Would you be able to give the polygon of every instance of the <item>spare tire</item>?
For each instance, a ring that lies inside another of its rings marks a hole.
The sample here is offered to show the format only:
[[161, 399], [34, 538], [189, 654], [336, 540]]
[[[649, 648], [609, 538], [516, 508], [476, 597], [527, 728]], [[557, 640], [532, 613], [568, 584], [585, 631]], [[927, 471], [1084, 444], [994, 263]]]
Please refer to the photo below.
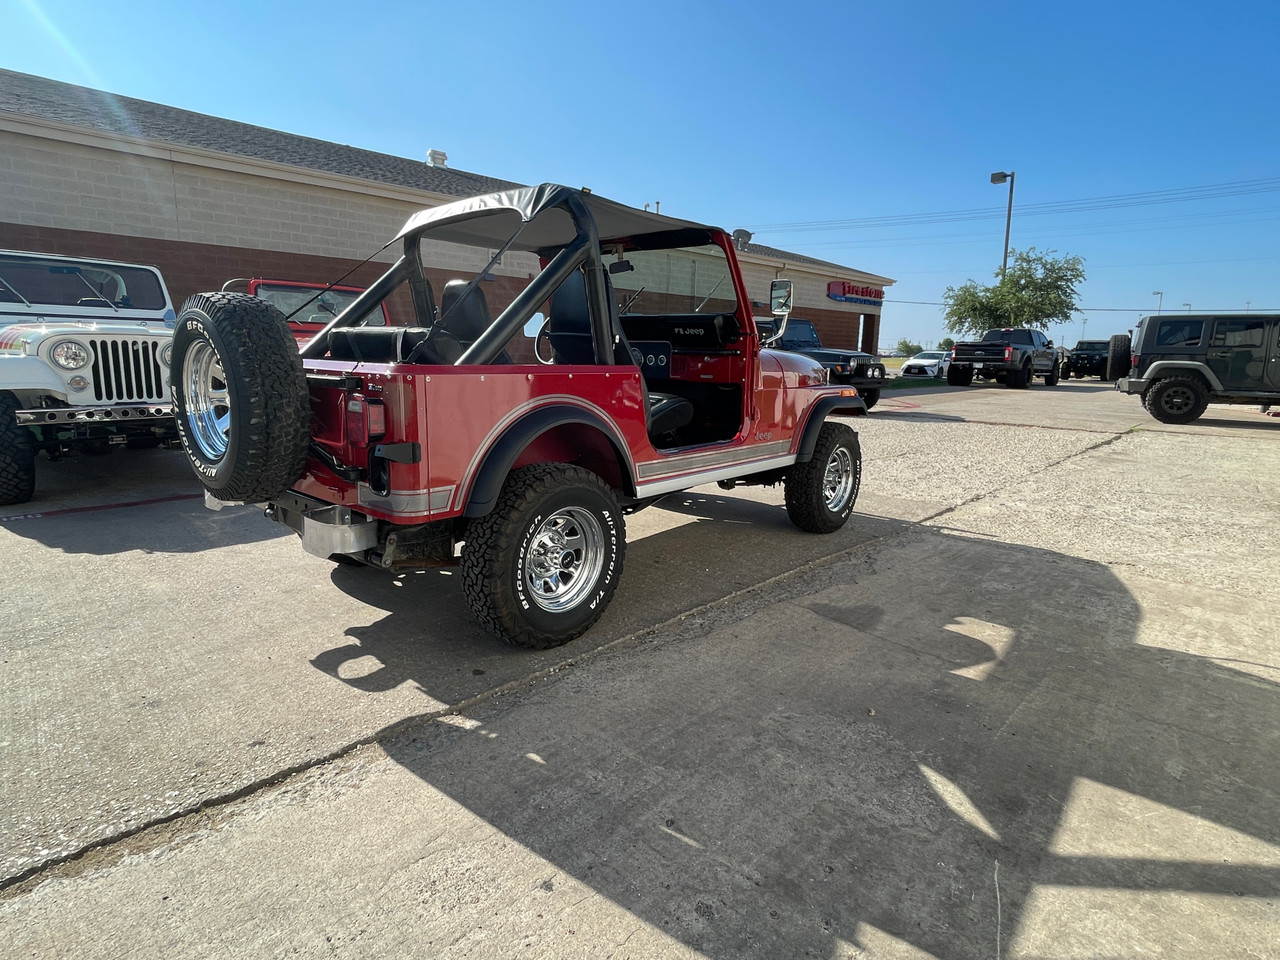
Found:
[[1110, 337], [1108, 345], [1108, 352], [1103, 379], [1110, 381], [1114, 381], [1129, 375], [1131, 364], [1131, 337], [1126, 334], [1118, 334]]
[[192, 466], [209, 494], [224, 501], [262, 502], [288, 489], [302, 476], [310, 440], [310, 402], [301, 357], [281, 311], [266, 302], [242, 293], [196, 293], [183, 304], [174, 337], [171, 371], [174, 412], [180, 438]]

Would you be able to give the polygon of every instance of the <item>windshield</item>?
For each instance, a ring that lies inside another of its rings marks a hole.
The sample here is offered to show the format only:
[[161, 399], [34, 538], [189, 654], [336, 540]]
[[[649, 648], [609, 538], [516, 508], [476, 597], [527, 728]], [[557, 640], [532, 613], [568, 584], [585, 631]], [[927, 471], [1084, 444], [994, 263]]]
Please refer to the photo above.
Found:
[[7, 255], [0, 258], [0, 303], [20, 303], [43, 306], [81, 306], [164, 310], [168, 299], [156, 274], [144, 268], [102, 263], [53, 260]]
[[1086, 341], [1082, 340], [1077, 343], [1074, 349], [1077, 351], [1103, 351], [1108, 349], [1108, 341]]
[[[288, 284], [261, 283], [256, 288], [255, 295], [277, 307], [287, 318], [302, 307], [301, 312], [291, 318], [295, 321], [326, 324], [349, 306], [364, 291], [331, 289], [316, 297], [317, 292], [323, 287], [301, 287]], [[378, 325], [386, 323], [384, 314], [380, 304], [357, 322]]]
[[737, 300], [730, 268], [724, 251], [716, 245], [710, 244], [696, 247], [652, 250], [634, 250], [626, 252], [626, 262], [633, 268], [610, 275], [619, 312], [632, 315], [725, 314], [737, 312]]
[[784, 349], [795, 350], [821, 347], [821, 341], [811, 322], [800, 319], [790, 319], [779, 344]]

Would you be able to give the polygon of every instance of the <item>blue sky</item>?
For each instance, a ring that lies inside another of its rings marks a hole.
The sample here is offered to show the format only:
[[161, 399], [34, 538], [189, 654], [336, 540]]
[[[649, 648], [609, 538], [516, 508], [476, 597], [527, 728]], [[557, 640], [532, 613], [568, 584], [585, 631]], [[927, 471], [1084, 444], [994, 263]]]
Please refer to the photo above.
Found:
[[904, 337], [929, 345], [944, 334], [938, 303], [947, 285], [991, 281], [1000, 264], [1007, 188], [989, 183], [990, 172], [1016, 170], [1011, 244], [1084, 257], [1083, 314], [1049, 333], [1066, 342], [1121, 331], [1162, 300], [1164, 309], [1280, 309], [1280, 72], [1275, 66], [1280, 17], [1277, 0], [1040, 3], [952, 0], [781, 4], [648, 0], [644, 3], [448, 3], [222, 2], [196, 5], [140, 0], [4, 0], [4, 67], [264, 126], [413, 158], [442, 148], [453, 167], [523, 182], [559, 181], [637, 205], [660, 200], [663, 213], [754, 231], [756, 241], [895, 278], [883, 312], [882, 347]]

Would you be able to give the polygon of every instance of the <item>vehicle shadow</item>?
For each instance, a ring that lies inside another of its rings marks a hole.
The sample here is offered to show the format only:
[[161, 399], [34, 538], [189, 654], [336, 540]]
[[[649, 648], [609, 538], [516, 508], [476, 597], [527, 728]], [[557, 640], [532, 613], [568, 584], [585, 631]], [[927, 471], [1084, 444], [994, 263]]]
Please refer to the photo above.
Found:
[[[514, 648], [487, 633], [472, 617], [463, 594], [459, 567], [388, 573], [362, 566], [336, 565], [329, 576], [334, 586], [352, 598], [386, 613], [380, 619], [346, 628], [347, 642], [318, 654], [311, 665], [339, 681], [366, 692], [383, 692], [410, 682], [441, 702], [455, 703], [483, 692], [497, 682], [532, 673], [744, 591], [822, 557], [834, 555], [902, 531], [904, 523], [856, 514], [842, 531], [824, 538], [802, 533], [791, 524], [782, 507], [734, 496], [685, 492], [664, 499], [660, 505], [628, 518], [627, 556], [617, 593], [600, 621], [580, 639], [546, 652]], [[367, 666], [357, 677], [348, 673], [358, 660]], [[750, 564], [740, 562], [744, 552], [754, 556]]]
[[[571, 906], [555, 893], [569, 877], [688, 947], [714, 958], [844, 956], [854, 949], [921, 950], [936, 958], [1051, 955], [1064, 929], [1096, 956], [1137, 956], [1116, 926], [1122, 917], [1155, 942], [1185, 921], [1106, 897], [1165, 892], [1212, 895], [1226, 931], [1239, 905], [1280, 894], [1280, 868], [1252, 847], [1277, 843], [1277, 686], [1205, 658], [1134, 642], [1143, 611], [1134, 597], [1104, 566], [1046, 551], [916, 529], [868, 559], [855, 555], [792, 585], [786, 598], [688, 630], [680, 639], [570, 672], [531, 695], [481, 708], [472, 731], [443, 725], [384, 744], [392, 759], [549, 863], [548, 879], [530, 895], [529, 911], [554, 916]], [[1242, 955], [1237, 934], [1224, 934], [1215, 956]], [[742, 558], [715, 560], [717, 572]]]

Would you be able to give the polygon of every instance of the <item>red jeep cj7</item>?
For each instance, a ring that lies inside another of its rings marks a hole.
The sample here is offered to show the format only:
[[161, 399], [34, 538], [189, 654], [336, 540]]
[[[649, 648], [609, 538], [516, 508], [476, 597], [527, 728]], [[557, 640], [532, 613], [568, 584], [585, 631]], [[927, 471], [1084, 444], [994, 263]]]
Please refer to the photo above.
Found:
[[[460, 564], [468, 603], [485, 627], [518, 646], [545, 649], [579, 636], [599, 618], [617, 586], [625, 556], [625, 514], [695, 485], [784, 484], [787, 513], [802, 530], [829, 534], [847, 522], [858, 492], [862, 460], [856, 432], [828, 415], [866, 413], [855, 388], [829, 386], [823, 366], [799, 354], [763, 349], [730, 238], [719, 229], [644, 212], [561, 186], [542, 185], [458, 201], [414, 214], [395, 239], [404, 251], [387, 272], [298, 350], [283, 313], [261, 299], [236, 292], [198, 294], [184, 304], [174, 338], [173, 401], [183, 445], [211, 500], [266, 504], [266, 516], [295, 530], [311, 554], [388, 569]], [[378, 306], [389, 299], [413, 305], [415, 325], [384, 325]], [[780, 337], [790, 308], [791, 284], [783, 279], [771, 291]]]

